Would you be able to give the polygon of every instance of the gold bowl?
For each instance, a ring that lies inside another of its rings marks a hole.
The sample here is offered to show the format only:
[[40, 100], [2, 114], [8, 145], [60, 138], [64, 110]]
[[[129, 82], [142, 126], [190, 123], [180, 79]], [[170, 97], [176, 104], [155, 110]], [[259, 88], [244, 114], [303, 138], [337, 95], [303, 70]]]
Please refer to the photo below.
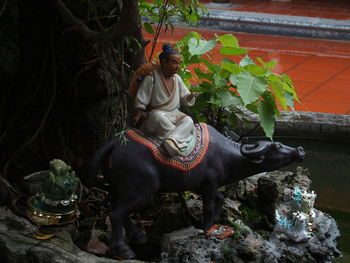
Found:
[[74, 208], [69, 210], [69, 211], [62, 213], [58, 213], [56, 212], [54, 213], [47, 210], [40, 209], [40, 208], [35, 206], [33, 202], [35, 197], [31, 197], [30, 199], [29, 197], [27, 204], [28, 204], [26, 212], [27, 217], [33, 222], [37, 224], [38, 225], [61, 225], [71, 223], [75, 221], [79, 215], [79, 210], [78, 210], [76, 205], [75, 204]]

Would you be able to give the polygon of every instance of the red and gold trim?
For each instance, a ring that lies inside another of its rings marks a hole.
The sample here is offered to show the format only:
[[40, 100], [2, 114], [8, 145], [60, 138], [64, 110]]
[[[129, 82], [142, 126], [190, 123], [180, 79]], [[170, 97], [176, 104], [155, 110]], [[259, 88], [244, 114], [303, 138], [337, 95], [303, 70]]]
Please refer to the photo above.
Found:
[[153, 138], [150, 138], [138, 130], [128, 130], [127, 133], [128, 137], [144, 145], [150, 149], [154, 158], [163, 164], [185, 172], [189, 171], [196, 167], [203, 159], [208, 149], [209, 143], [209, 137], [207, 125], [204, 123], [200, 123], [195, 125], [195, 138], [196, 142], [192, 150], [188, 155], [184, 156], [180, 154], [172, 158], [168, 156], [166, 152], [160, 149], [161, 142]]

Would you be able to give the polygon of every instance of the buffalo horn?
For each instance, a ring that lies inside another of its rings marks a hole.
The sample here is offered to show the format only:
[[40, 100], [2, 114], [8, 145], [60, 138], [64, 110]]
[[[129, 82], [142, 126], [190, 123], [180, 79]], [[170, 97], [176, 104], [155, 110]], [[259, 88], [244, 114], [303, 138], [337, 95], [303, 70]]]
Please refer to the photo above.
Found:
[[265, 142], [259, 142], [253, 145], [251, 144], [241, 144], [240, 149], [242, 155], [246, 157], [251, 158], [257, 157], [265, 153], [268, 147], [267, 148], [268, 144]]

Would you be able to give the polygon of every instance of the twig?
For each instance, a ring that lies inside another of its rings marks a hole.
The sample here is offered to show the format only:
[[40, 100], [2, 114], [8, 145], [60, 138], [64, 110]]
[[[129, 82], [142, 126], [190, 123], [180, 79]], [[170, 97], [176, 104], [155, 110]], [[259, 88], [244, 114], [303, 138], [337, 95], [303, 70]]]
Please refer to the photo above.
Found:
[[7, 0], [4, 0], [3, 6], [2, 7], [0, 11], [0, 19], [3, 14], [6, 8], [7, 2]]
[[10, 191], [11, 192], [12, 190], [12, 194], [20, 195], [19, 194], [19, 192], [7, 181], [4, 177], [0, 175], [0, 180]]
[[61, 0], [56, 0], [56, 5], [61, 16], [64, 22], [70, 25], [79, 25], [79, 30], [84, 39], [85, 39], [92, 42], [96, 42], [99, 38], [101, 32], [97, 32], [92, 30], [81, 20], [75, 16], [73, 14]]
[[161, 29], [164, 24], [164, 22], [167, 10], [167, 7], [169, 3], [169, 0], [165, 0], [164, 2], [161, 10], [162, 10], [160, 15], [160, 19], [157, 26], [154, 38], [153, 37], [151, 53], [149, 57], [148, 62], [152, 61], [151, 60], [156, 46], [157, 40], [159, 37], [161, 30]]
[[114, 15], [110, 15], [108, 16], [95, 16], [95, 17], [84, 20], [86, 22], [87, 22], [100, 19], [104, 19], [115, 18], [118, 16]]

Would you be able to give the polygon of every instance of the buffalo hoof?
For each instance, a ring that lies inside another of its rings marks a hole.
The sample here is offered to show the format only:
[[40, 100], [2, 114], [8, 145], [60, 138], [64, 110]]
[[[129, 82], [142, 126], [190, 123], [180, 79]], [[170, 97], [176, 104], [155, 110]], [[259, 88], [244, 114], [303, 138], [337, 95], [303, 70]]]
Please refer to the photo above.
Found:
[[143, 245], [147, 243], [147, 237], [144, 231], [138, 231], [140, 232], [136, 232], [129, 236], [130, 240], [130, 244], [131, 243], [135, 245]]
[[132, 259], [136, 257], [136, 254], [126, 245], [121, 246], [116, 248], [110, 248], [108, 251], [107, 255], [111, 258], [119, 260], [123, 260]]

